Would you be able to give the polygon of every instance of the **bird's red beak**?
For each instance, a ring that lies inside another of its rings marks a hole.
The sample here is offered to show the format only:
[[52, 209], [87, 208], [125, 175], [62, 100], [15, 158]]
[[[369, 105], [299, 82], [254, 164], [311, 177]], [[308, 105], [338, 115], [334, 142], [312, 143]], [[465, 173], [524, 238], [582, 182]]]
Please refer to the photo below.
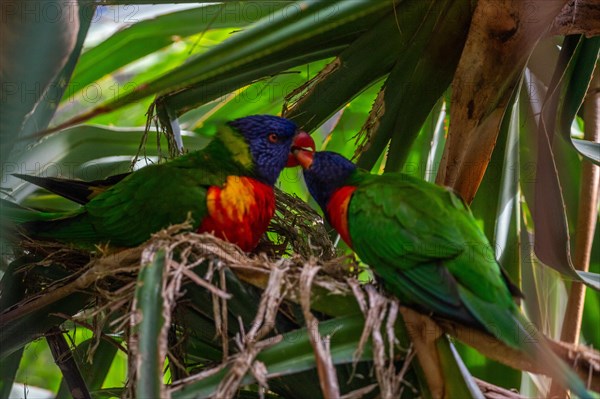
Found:
[[297, 163], [301, 165], [303, 169], [307, 169], [311, 166], [313, 161], [314, 151], [310, 151], [302, 149], [296, 149], [292, 152], [295, 158]]
[[315, 151], [316, 148], [315, 143], [311, 136], [307, 133], [303, 131], [299, 131], [294, 138], [291, 148], [286, 167], [293, 167], [301, 164], [295, 155], [294, 152], [298, 150]]

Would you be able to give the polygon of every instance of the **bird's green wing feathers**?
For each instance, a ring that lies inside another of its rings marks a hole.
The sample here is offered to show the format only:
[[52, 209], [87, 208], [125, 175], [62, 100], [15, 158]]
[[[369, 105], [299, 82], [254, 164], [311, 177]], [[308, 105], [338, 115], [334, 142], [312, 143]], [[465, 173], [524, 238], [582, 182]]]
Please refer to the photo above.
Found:
[[459, 290], [459, 286], [485, 301], [512, 301], [509, 295], [489, 243], [476, 224], [469, 210], [459, 198], [448, 189], [430, 184], [403, 174], [385, 174], [381, 176], [366, 176], [353, 195], [349, 208], [349, 229], [354, 249], [365, 262], [374, 266], [383, 279], [399, 297], [416, 303], [428, 309], [464, 320], [469, 314], [462, 305], [464, 299]]
[[156, 167], [150, 166], [131, 175], [121, 184], [117, 185], [97, 197], [86, 206], [89, 219], [100, 236], [112, 238], [112, 242], [118, 245], [134, 245], [147, 239], [151, 233], [158, 231], [171, 223], [180, 223], [185, 221], [190, 211], [196, 228], [206, 214], [206, 195], [208, 184], [199, 180], [198, 171], [193, 169], [181, 170], [165, 165], [161, 165]]
[[240, 174], [239, 167], [223, 158], [223, 154], [200, 151], [182, 157], [174, 161], [163, 164], [147, 166], [131, 174], [109, 189], [95, 197], [82, 208], [51, 225], [38, 224], [39, 235], [59, 240], [89, 244], [108, 241], [116, 246], [132, 246], [137, 245], [148, 239], [151, 234], [170, 224], [184, 222], [190, 212], [194, 223], [194, 227], [198, 226], [206, 214], [206, 195], [208, 187], [214, 185], [223, 185], [228, 174]]
[[[457, 211], [452, 202], [451, 195], [446, 189], [426, 184], [403, 174], [389, 174], [378, 176], [367, 175], [355, 192], [351, 201], [349, 211], [349, 226], [353, 242], [356, 247], [356, 239], [378, 237], [377, 240], [366, 240], [373, 244], [380, 256], [394, 261], [395, 266], [406, 271], [417, 264], [438, 259], [447, 259], [456, 257], [466, 251], [466, 245], [460, 238], [460, 228], [447, 218]], [[373, 236], [367, 236], [366, 231], [372, 232]]]

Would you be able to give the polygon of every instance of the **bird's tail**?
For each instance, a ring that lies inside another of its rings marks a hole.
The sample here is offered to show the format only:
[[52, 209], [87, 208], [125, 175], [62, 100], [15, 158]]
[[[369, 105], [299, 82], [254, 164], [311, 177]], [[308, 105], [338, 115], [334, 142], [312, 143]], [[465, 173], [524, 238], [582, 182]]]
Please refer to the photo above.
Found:
[[530, 321], [518, 310], [513, 316], [519, 329], [519, 334], [522, 338], [520, 348], [539, 364], [543, 365], [550, 377], [551, 377], [574, 394], [583, 399], [593, 399], [594, 397], [586, 388], [584, 384], [577, 374], [561, 359], [554, 353], [548, 344], [546, 337], [536, 329]]
[[43, 212], [28, 208], [22, 206], [13, 202], [4, 199], [0, 199], [0, 212], [3, 220], [14, 225], [17, 225], [30, 222], [36, 222], [47, 221], [55, 219], [62, 214], [57, 213]]
[[4, 199], [0, 199], [0, 228], [3, 236], [10, 239], [13, 239], [23, 235], [31, 237], [39, 236], [40, 238], [53, 236], [42, 233], [46, 232], [50, 233], [68, 220], [68, 214], [62, 213], [43, 212], [28, 208]]
[[17, 174], [12, 174], [21, 179], [46, 189], [51, 192], [59, 195], [70, 200], [80, 204], [85, 204], [99, 194], [103, 192], [129, 175], [131, 173], [122, 173], [124, 174], [114, 175], [102, 180], [87, 181], [66, 179], [51, 177], [41, 177], [29, 175]]
[[3, 237], [12, 239], [19, 235], [20, 228], [21, 224], [36, 220], [36, 211], [28, 209], [10, 201], [4, 199], [0, 199], [0, 230]]
[[507, 303], [506, 307], [479, 299], [467, 290], [461, 290], [461, 294], [467, 307], [483, 325], [487, 331], [506, 344], [525, 353], [552, 378], [574, 394], [583, 399], [593, 399], [594, 397], [586, 388], [584, 384], [575, 372], [553, 352], [548, 344], [547, 339], [525, 316], [513, 302]]

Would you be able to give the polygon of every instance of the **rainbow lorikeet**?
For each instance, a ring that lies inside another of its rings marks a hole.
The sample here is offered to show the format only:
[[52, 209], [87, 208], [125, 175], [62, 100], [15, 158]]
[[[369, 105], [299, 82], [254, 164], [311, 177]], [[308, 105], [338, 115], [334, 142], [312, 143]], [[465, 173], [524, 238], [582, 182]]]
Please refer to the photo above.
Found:
[[363, 261], [372, 267], [386, 289], [406, 304], [438, 317], [456, 320], [488, 332], [506, 344], [544, 362], [551, 374], [581, 397], [591, 398], [583, 384], [572, 370], [550, 351], [544, 340], [522, 313], [513, 300], [513, 295], [519, 292], [509, 281], [494, 257], [494, 251], [467, 206], [453, 191], [404, 174], [394, 173], [375, 175], [359, 169], [351, 162], [339, 154], [331, 152], [316, 152], [294, 149], [294, 154], [304, 170], [304, 178], [310, 193], [322, 209], [329, 222]]
[[268, 115], [257, 115], [230, 121], [204, 149], [187, 154], [165, 163], [145, 167], [132, 173], [113, 176], [101, 181], [87, 182], [53, 178], [25, 177], [27, 180], [84, 205], [75, 211], [58, 213], [34, 211], [3, 201], [3, 216], [17, 224], [20, 231], [29, 236], [40, 239], [49, 239], [86, 246], [107, 242], [114, 246], [127, 247], [139, 245], [153, 233], [172, 224], [184, 222], [190, 212], [194, 229], [200, 232], [212, 232], [217, 236], [236, 244], [246, 251], [254, 249], [267, 228], [274, 213], [275, 203], [273, 187], [282, 169], [287, 165], [292, 146], [305, 146], [314, 148], [314, 143], [308, 134], [299, 130], [291, 120]]

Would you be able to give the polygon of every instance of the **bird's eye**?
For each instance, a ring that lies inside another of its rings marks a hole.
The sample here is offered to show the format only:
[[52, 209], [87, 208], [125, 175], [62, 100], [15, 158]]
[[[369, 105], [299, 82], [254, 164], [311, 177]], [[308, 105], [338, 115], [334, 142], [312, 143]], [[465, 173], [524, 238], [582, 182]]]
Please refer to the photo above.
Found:
[[277, 134], [275, 133], [270, 133], [268, 136], [268, 140], [272, 143], [277, 143], [279, 140], [279, 138]]

